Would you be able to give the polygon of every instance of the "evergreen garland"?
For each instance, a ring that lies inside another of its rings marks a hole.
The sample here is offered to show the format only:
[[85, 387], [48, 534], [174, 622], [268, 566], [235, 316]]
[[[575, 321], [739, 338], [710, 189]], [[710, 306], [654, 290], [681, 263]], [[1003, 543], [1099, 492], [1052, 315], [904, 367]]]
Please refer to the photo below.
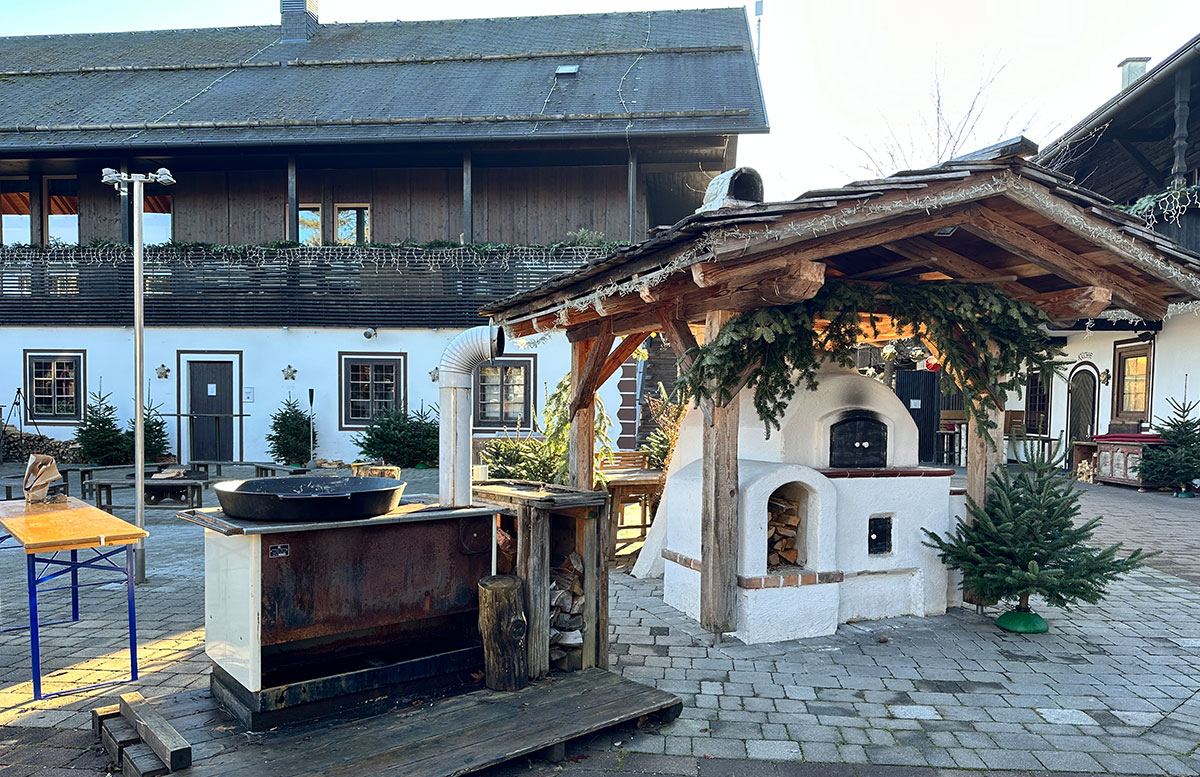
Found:
[[1165, 419], [1160, 418], [1153, 430], [1167, 442], [1164, 446], [1147, 446], [1143, 451], [1143, 457], [1136, 467], [1139, 478], [1147, 483], [1169, 486], [1179, 491], [1187, 491], [1192, 481], [1200, 477], [1200, 418], [1192, 416], [1200, 401], [1185, 403], [1167, 398], [1173, 410], [1172, 417]]
[[939, 551], [940, 559], [951, 568], [963, 571], [963, 589], [975, 591], [984, 601], [1017, 600], [1017, 610], [1028, 613], [1030, 596], [1039, 595], [1051, 606], [1065, 608], [1078, 601], [1096, 603], [1103, 597], [1106, 586], [1117, 576], [1131, 570], [1156, 553], [1145, 553], [1139, 548], [1123, 558], [1116, 556], [1122, 547], [1117, 543], [1101, 549], [1088, 544], [1101, 520], [1098, 516], [1075, 526], [1074, 519], [1080, 514], [1079, 497], [1072, 480], [1060, 467], [1062, 456], [1048, 456], [1027, 445], [1015, 478], [1006, 466], [991, 475], [985, 503], [982, 507], [968, 497], [968, 509], [973, 523], [958, 522], [955, 531], [944, 538], [925, 529], [926, 546]]
[[[945, 282], [894, 284], [842, 282], [829, 280], [812, 299], [786, 306], [760, 308], [729, 320], [712, 342], [693, 350], [693, 364], [681, 374], [676, 387], [684, 400], [711, 400], [725, 405], [750, 373], [746, 386], [754, 391], [754, 404], [769, 433], [777, 428], [799, 384], [813, 391], [818, 386], [817, 373], [824, 361], [852, 367], [858, 343], [878, 336], [879, 315], [889, 315], [899, 328], [910, 328], [936, 352], [942, 365], [943, 389], [955, 391], [967, 386], [965, 410], [982, 433], [995, 426], [984, 410], [1003, 406], [1003, 395], [1022, 390], [1026, 373], [1039, 370], [1048, 381], [1062, 353], [1042, 327], [1050, 323], [1045, 313], [1031, 303], [1019, 301], [988, 285]], [[818, 333], [816, 321], [829, 323]], [[995, 343], [994, 353], [987, 350], [986, 343]]]

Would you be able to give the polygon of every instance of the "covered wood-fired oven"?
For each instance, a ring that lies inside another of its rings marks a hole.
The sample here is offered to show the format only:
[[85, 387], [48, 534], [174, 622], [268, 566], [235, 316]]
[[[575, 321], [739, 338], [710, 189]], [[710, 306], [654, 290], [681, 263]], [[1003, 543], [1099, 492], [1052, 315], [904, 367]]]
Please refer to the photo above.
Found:
[[[884, 384], [851, 370], [829, 367], [822, 371], [816, 392], [797, 391], [779, 429], [766, 439], [748, 391], [740, 395], [738, 447], [737, 637], [752, 643], [833, 633], [839, 623], [857, 619], [944, 613], [951, 592], [947, 572], [933, 551], [923, 546], [921, 528], [945, 532], [962, 509], [962, 497], [950, 494], [950, 470], [919, 467], [917, 427], [901, 401]], [[666, 536], [663, 550], [665, 602], [697, 618], [700, 610], [701, 502], [703, 478], [701, 413], [693, 412], [683, 422], [658, 519], [666, 517]]]

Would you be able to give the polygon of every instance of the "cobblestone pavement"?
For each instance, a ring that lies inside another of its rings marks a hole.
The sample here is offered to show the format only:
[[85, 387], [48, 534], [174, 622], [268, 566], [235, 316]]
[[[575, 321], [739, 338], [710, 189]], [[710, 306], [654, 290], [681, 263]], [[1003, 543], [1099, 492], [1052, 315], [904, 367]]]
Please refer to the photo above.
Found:
[[[661, 584], [612, 574], [613, 666], [625, 676], [680, 694], [686, 703], [682, 716], [672, 724], [603, 732], [569, 751], [568, 761], [558, 765], [525, 760], [487, 772], [488, 777], [565, 774], [581, 777], [606, 773], [693, 775], [697, 777], [830, 775], [834, 777], [904, 777], [908, 775], [1065, 772], [1200, 774], [1200, 653], [1200, 564], [1178, 551], [1114, 585], [1106, 602], [1065, 613], [1049, 610], [1050, 634], [1024, 637], [999, 631], [992, 622], [996, 612], [980, 616], [965, 608], [937, 618], [902, 618], [844, 626], [832, 637], [755, 646], [729, 641], [711, 647], [709, 636], [661, 600]], [[108, 765], [92, 744], [87, 711], [130, 689], [155, 697], [207, 684], [207, 662], [203, 655], [202, 531], [164, 511], [148, 512], [147, 581], [138, 591], [140, 681], [31, 703], [27, 632], [0, 633], [0, 777], [63, 777], [68, 774], [103, 773]], [[98, 587], [84, 591], [81, 623], [45, 627], [43, 635], [46, 689], [120, 675], [126, 663], [122, 591]], [[1107, 516], [1102, 538], [1167, 549], [1200, 543], [1200, 523], [1189, 511], [1193, 502], [1105, 487], [1085, 487], [1084, 513]], [[0, 552], [0, 625], [20, 624], [25, 617], [24, 564], [19, 552]], [[436, 491], [436, 470], [406, 473], [410, 493]], [[42, 607], [54, 611], [54, 595], [45, 596]]]

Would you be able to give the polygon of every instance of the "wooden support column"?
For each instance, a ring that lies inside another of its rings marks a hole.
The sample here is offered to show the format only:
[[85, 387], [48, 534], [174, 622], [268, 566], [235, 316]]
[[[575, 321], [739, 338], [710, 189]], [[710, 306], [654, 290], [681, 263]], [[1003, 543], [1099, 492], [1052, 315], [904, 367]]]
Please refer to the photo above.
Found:
[[[131, 195], [129, 186], [125, 186], [118, 190], [119, 196], [120, 220], [120, 242], [124, 244], [132, 244], [132, 229], [133, 211]], [[123, 158], [120, 162], [118, 169], [123, 174], [129, 174], [130, 162], [128, 158]]]
[[286, 238], [289, 242], [299, 243], [299, 207], [297, 181], [297, 165], [295, 155], [288, 155], [287, 162], [286, 197], [287, 201]]
[[594, 428], [595, 406], [594, 396], [584, 396], [579, 393], [585, 378], [585, 371], [589, 355], [595, 343], [595, 338], [571, 343], [571, 387], [572, 407], [579, 403], [570, 420], [569, 453], [569, 485], [591, 491], [594, 486]]
[[337, 241], [337, 222], [336, 205], [333, 188], [333, 171], [324, 169], [321, 173], [322, 184], [321, 189], [322, 193], [321, 204], [321, 243], [327, 245], [334, 245]]
[[47, 210], [45, 206], [44, 187], [44, 179], [40, 173], [34, 173], [29, 176], [30, 194], [30, 244], [35, 245], [42, 245], [46, 244]]
[[[738, 401], [733, 401], [726, 405], [711, 408], [711, 420], [703, 428], [703, 460], [701, 587], [700, 622], [703, 627], [717, 635], [737, 630], [738, 502]], [[712, 342], [722, 328], [736, 313], [722, 310], [707, 313], [705, 342]]]
[[[987, 492], [987, 482], [993, 472], [1005, 465], [1007, 458], [1004, 442], [1004, 409], [989, 405], [986, 411], [988, 418], [994, 425], [989, 434], [980, 434], [973, 418], [967, 421], [967, 495], [979, 505], [983, 506]], [[998, 346], [994, 343], [988, 343], [987, 348], [992, 355], [998, 353]], [[970, 401], [968, 397], [963, 401]]]
[[638, 242], [639, 238], [637, 231], [637, 202], [638, 160], [637, 151], [631, 148], [629, 152], [627, 168], [627, 193], [628, 215], [628, 239], [630, 243]]
[[472, 156], [470, 152], [464, 152], [462, 158], [462, 227], [461, 242], [468, 244], [474, 242], [473, 217], [473, 167]]
[[1175, 123], [1173, 149], [1174, 153], [1170, 179], [1171, 188], [1181, 188], [1187, 185], [1187, 170], [1186, 157], [1188, 146], [1188, 125], [1190, 109], [1189, 103], [1191, 88], [1190, 68], [1185, 66], [1175, 73], [1174, 118]]

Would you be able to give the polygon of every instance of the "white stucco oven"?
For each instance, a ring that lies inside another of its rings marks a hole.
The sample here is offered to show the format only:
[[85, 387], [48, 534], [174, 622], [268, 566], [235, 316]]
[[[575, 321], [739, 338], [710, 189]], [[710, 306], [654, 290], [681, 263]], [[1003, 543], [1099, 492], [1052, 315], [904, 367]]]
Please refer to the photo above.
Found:
[[[922, 527], [944, 533], [962, 511], [962, 496], [950, 493], [951, 470], [918, 467], [917, 427], [898, 397], [884, 385], [852, 370], [829, 367], [822, 372], [817, 392], [799, 391], [788, 408], [782, 427], [767, 440], [747, 391], [740, 397], [739, 460], [738, 637], [750, 644], [834, 633], [838, 624], [854, 620], [943, 613], [953, 592], [946, 569], [923, 541]], [[696, 411], [685, 418], [664, 499], [666, 538], [663, 550], [665, 601], [693, 617], [699, 617], [700, 591], [702, 460], [702, 415]], [[771, 521], [783, 527], [786, 539], [771, 530]], [[772, 552], [785, 546], [794, 553]]]

